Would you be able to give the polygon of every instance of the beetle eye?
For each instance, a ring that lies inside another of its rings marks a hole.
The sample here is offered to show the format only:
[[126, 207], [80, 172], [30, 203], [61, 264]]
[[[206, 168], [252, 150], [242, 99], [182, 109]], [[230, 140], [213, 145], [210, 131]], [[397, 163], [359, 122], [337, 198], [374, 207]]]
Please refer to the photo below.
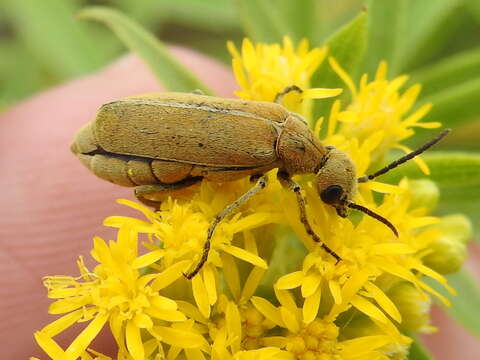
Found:
[[327, 203], [328, 204], [338, 203], [343, 193], [343, 188], [339, 185], [331, 185], [321, 192], [320, 196], [323, 202]]

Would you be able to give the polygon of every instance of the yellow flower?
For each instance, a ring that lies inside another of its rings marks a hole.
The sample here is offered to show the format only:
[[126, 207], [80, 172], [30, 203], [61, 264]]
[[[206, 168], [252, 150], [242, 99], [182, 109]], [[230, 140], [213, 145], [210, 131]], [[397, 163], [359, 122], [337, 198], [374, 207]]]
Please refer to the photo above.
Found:
[[[349, 219], [339, 219], [335, 212], [323, 204], [310, 183], [305, 186], [306, 194], [310, 209], [313, 228], [327, 244], [343, 258], [338, 264], [321, 247], [311, 242], [297, 216], [289, 216], [291, 226], [310, 251], [304, 260], [302, 269], [283, 276], [277, 282], [275, 286], [283, 290], [300, 287], [302, 297], [306, 299], [303, 308], [303, 320], [308, 323], [315, 319], [319, 311], [332, 321], [340, 314], [347, 310], [352, 306], [372, 319], [385, 324], [390, 323], [390, 318], [400, 323], [402, 319], [397, 307], [379, 286], [375, 284], [375, 280], [386, 274], [405, 280], [415, 285], [426, 299], [421, 289], [436, 296], [448, 305], [448, 300], [425, 283], [417, 274], [422, 274], [433, 278], [446, 287], [448, 291], [454, 292], [440, 274], [422, 264], [421, 258], [430, 244], [436, 239], [437, 233], [421, 227], [438, 222], [438, 219], [418, 214], [417, 209], [409, 209], [408, 181], [404, 180], [399, 186], [402, 191], [385, 196], [383, 204], [378, 207], [373, 201], [368, 203], [369, 208], [391, 220], [399, 231], [401, 238], [397, 239], [385, 225], [365, 215], [355, 227]], [[289, 194], [285, 194], [286, 209], [294, 207], [296, 200]], [[323, 297], [323, 308], [319, 308]], [[325, 308], [331, 309], [326, 313]]]
[[[131, 224], [126, 224], [119, 229], [117, 240], [106, 243], [101, 238], [95, 238], [92, 256], [99, 263], [92, 272], [84, 265], [82, 257], [78, 262], [80, 276], [76, 278], [65, 276], [51, 276], [44, 279], [50, 298], [57, 299], [48, 309], [51, 314], [67, 314], [35, 333], [35, 337], [40, 346], [54, 359], [75, 359], [81, 355], [107, 322], [122, 353], [129, 354], [135, 360], [145, 359], [144, 341], [150, 338], [156, 338], [167, 343], [172, 336], [168, 336], [172, 331], [168, 324], [172, 322], [182, 322], [187, 320], [186, 316], [178, 310], [176, 302], [160, 294], [163, 289], [182, 276], [182, 271], [189, 262], [182, 261], [161, 272], [142, 275], [137, 265], [138, 255], [137, 237], [131, 230]], [[64, 352], [52, 338], [77, 322], [90, 322]], [[190, 344], [195, 344], [199, 347], [204, 345], [202, 337], [183, 331], [187, 335], [194, 338]], [[147, 332], [147, 337], [141, 333]]]
[[[263, 340], [266, 345], [285, 349], [296, 359], [327, 360], [344, 360], [353, 359], [358, 360], [389, 359], [378, 350], [385, 346], [398, 342], [408, 342], [409, 340], [402, 336], [398, 332], [360, 337], [349, 340], [339, 340], [340, 329], [332, 320], [316, 318], [315, 320], [305, 319], [305, 310], [297, 307], [294, 297], [288, 291], [276, 289], [276, 294], [281, 306], [276, 307], [264, 298], [254, 296], [251, 301], [260, 312], [277, 326], [271, 336], [266, 336]], [[278, 328], [283, 330], [279, 336]]]
[[[149, 266], [158, 271], [162, 271], [186, 262], [190, 265], [186, 268], [194, 267], [202, 255], [208, 227], [214, 216], [235, 200], [253, 185], [247, 179], [224, 184], [203, 182], [189, 201], [175, 201], [170, 198], [162, 203], [160, 211], [155, 212], [144, 206], [127, 200], [121, 200], [120, 202], [136, 209], [143, 213], [149, 221], [147, 222], [125, 217], [111, 217], [104, 222], [110, 226], [121, 226], [125, 223], [130, 223], [133, 232], [150, 234], [151, 243], [146, 245], [150, 251], [136, 260], [136, 266], [141, 267]], [[272, 184], [251, 200], [231, 217], [223, 220], [218, 226], [213, 236], [208, 260], [191, 282], [193, 297], [203, 316], [209, 317], [211, 307], [217, 300], [217, 293], [220, 286], [218, 268], [223, 269], [227, 283], [233, 276], [233, 261], [237, 258], [264, 269], [267, 269], [267, 262], [256, 253], [256, 240], [251, 230], [270, 224], [283, 222], [283, 214], [271, 199], [279, 185]], [[237, 246], [236, 242], [239, 235], [243, 240], [244, 247]], [[189, 287], [190, 282], [183, 278], [180, 287]]]
[[[420, 120], [428, 113], [433, 105], [427, 104], [412, 112], [412, 109], [422, 87], [418, 84], [409, 87], [405, 92], [400, 93], [400, 88], [408, 81], [408, 76], [404, 75], [397, 77], [391, 81], [387, 80], [387, 62], [381, 62], [377, 70], [374, 80], [369, 82], [367, 74], [362, 75], [358, 88], [354, 83], [353, 79], [344, 71], [334, 58], [329, 58], [329, 63], [333, 69], [345, 83], [350, 90], [352, 101], [342, 110], [338, 109], [333, 115], [329, 129], [329, 136], [335, 132], [337, 120], [341, 125], [335, 135], [345, 139], [356, 139], [360, 144], [370, 138], [379, 137], [378, 143], [372, 152], [371, 161], [376, 163], [390, 148], [397, 148], [408, 153], [412, 150], [399, 143], [414, 134], [413, 128], [418, 127], [431, 129], [442, 125], [437, 122], [421, 122]], [[414, 160], [426, 174], [430, 174], [426, 165], [417, 156]]]
[[234, 93], [241, 98], [251, 100], [274, 101], [277, 95], [287, 88], [294, 85], [303, 90], [301, 94], [297, 92], [292, 92], [285, 96], [282, 102], [290, 111], [300, 114], [309, 119], [311, 108], [311, 99], [318, 99], [335, 96], [341, 93], [341, 89], [310, 89], [310, 79], [325, 58], [327, 51], [326, 47], [309, 50], [309, 40], [303, 39], [295, 49], [289, 37], [284, 37], [282, 46], [278, 44], [271, 45], [260, 43], [253, 45], [249, 39], [244, 39], [241, 49], [241, 54], [231, 42], [227, 42], [228, 48], [232, 56], [232, 68], [237, 81], [242, 90]]
[[[87, 347], [107, 322], [118, 345], [117, 360], [161, 359], [266, 360], [272, 359], [369, 360], [405, 357], [410, 341], [398, 329], [429, 329], [428, 316], [423, 316], [420, 325], [410, 321], [415, 314], [424, 314], [431, 295], [449, 303], [423, 280], [431, 277], [453, 293], [445, 278], [423, 263], [438, 253], [444, 258], [450, 247], [432, 253], [444, 229], [432, 226], [440, 220], [428, 214], [434, 204], [435, 193], [430, 191], [427, 197], [413, 192], [406, 178], [396, 186], [373, 181], [359, 184], [353, 200], [389, 220], [398, 231], [398, 237], [384, 224], [368, 216], [339, 217], [334, 208], [321, 201], [311, 175], [296, 176], [306, 200], [307, 218], [323, 242], [342, 257], [339, 263], [310, 238], [300, 220], [295, 195], [279, 186], [275, 170], [269, 173], [269, 185], [219, 223], [213, 235], [208, 260], [191, 282], [181, 275], [197, 265], [202, 256], [209, 226], [216, 215], [253, 186], [247, 178], [225, 183], [204, 182], [172, 194], [160, 195], [161, 207], [154, 211], [133, 201], [118, 201], [144, 214], [146, 220], [122, 216], [108, 217], [103, 224], [118, 229], [117, 240], [107, 243], [96, 237], [92, 254], [99, 264], [90, 272], [79, 259], [79, 278], [54, 276], [46, 278], [50, 298], [59, 299], [50, 306], [50, 313], [66, 314], [35, 334], [37, 341], [52, 359], [106, 360], [111, 359]], [[431, 105], [410, 112], [420, 89], [415, 85], [400, 95], [399, 89], [406, 82], [406, 76], [386, 81], [386, 64], [381, 64], [373, 82], [363, 76], [358, 88], [334, 60], [330, 64], [350, 88], [353, 100], [343, 108], [340, 101], [335, 101], [330, 111], [324, 143], [344, 150], [355, 164], [358, 177], [363, 175], [393, 147], [403, 148], [400, 142], [413, 134], [412, 127], [434, 127], [439, 124], [419, 122]], [[240, 52], [229, 42], [235, 75], [242, 89], [236, 94], [245, 99], [271, 101], [288, 86], [296, 85], [305, 91], [287, 94], [281, 101], [289, 110], [303, 115], [311, 122], [311, 99], [337, 95], [336, 89], [310, 89], [310, 79], [326, 55], [326, 49], [310, 49], [306, 39], [295, 48], [287, 36], [281, 45], [253, 44], [246, 38]], [[288, 251], [282, 256], [275, 251], [276, 225], [283, 231], [290, 228], [305, 247], [305, 253]], [[77, 322], [89, 323], [65, 351], [52, 338]], [[399, 284], [404, 284], [417, 296], [416, 301], [407, 302]], [[322, 118], [313, 130], [319, 138]], [[265, 276], [269, 262], [276, 262]], [[275, 296], [279, 306], [268, 301]]]

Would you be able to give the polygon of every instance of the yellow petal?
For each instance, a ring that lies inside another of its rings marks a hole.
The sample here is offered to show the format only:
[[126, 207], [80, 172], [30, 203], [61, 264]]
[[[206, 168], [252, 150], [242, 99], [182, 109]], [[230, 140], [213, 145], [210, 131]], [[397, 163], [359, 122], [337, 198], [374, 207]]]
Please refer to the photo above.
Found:
[[389, 299], [383, 291], [371, 282], [368, 282], [363, 286], [383, 310], [395, 320], [399, 323], [402, 321], [402, 317], [394, 303]]
[[[316, 291], [320, 284], [321, 280], [321, 278], [318, 273], [313, 273], [304, 277], [301, 288], [301, 292], [303, 297], [306, 298], [310, 296]], [[340, 291], [339, 287], [338, 290]]]
[[99, 314], [90, 323], [75, 339], [69, 346], [66, 350], [68, 357], [75, 359], [80, 356], [82, 352], [84, 352], [89, 345], [98, 334], [108, 320], [108, 314]]
[[317, 316], [321, 298], [321, 287], [319, 287], [313, 294], [305, 299], [303, 307], [303, 321], [307, 324], [313, 321]]
[[372, 252], [376, 255], [381, 255], [402, 254], [409, 254], [414, 253], [417, 251], [408, 245], [403, 243], [383, 243], [381, 244], [377, 244], [372, 247]]
[[252, 264], [261, 268], [266, 269], [268, 268], [268, 266], [265, 261], [265, 260], [258, 256], [250, 253], [247, 251], [241, 248], [230, 245], [226, 245], [222, 247], [224, 251], [236, 257]]
[[309, 88], [311, 89], [304, 90], [302, 94], [302, 98], [319, 99], [329, 98], [334, 97], [340, 95], [343, 91], [343, 89], [339, 88]]
[[367, 349], [370, 351], [380, 348], [390, 343], [392, 339], [387, 336], [383, 335], [375, 335], [371, 336], [365, 336], [344, 341], [342, 341], [342, 358], [356, 358], [363, 352]]
[[75, 310], [83, 306], [88, 304], [91, 300], [86, 296], [79, 296], [72, 299], [61, 299], [56, 301], [49, 306], [48, 311], [51, 314], [61, 314]]
[[[430, 175], [430, 171], [427, 164], [418, 156], [414, 156], [413, 160], [424, 174], [426, 175]], [[393, 147], [396, 148], [397, 148], [403, 151], [407, 154], [412, 152], [412, 149], [400, 144], [398, 144]]]
[[254, 267], [250, 273], [246, 281], [242, 290], [241, 298], [246, 299], [244, 300], [250, 299], [250, 298], [255, 292], [262, 279], [264, 274], [265, 274], [265, 270], [258, 267]]
[[186, 349], [184, 350], [187, 360], [206, 360], [201, 350], [197, 349]]
[[132, 264], [132, 267], [136, 269], [142, 268], [151, 265], [151, 264], [156, 262], [162, 258], [165, 254], [165, 250], [163, 249], [159, 249], [154, 251], [145, 254], [135, 259]]
[[193, 332], [175, 328], [160, 326], [155, 326], [149, 330], [154, 336], [162, 340], [161, 341], [173, 346], [177, 346], [181, 348], [189, 349], [202, 347], [206, 342], [204, 338], [200, 335]]
[[231, 345], [232, 349], [234, 353], [240, 350], [240, 346], [242, 338], [242, 327], [240, 314], [238, 308], [235, 303], [230, 301], [227, 306], [225, 317], [227, 329], [228, 336], [234, 339]]
[[327, 136], [332, 136], [336, 129], [336, 125], [338, 120], [338, 114], [340, 110], [341, 103], [340, 100], [335, 100], [335, 101], [331, 108], [329, 118], [327, 133]]
[[153, 326], [153, 323], [150, 317], [147, 315], [143, 313], [139, 313], [138, 315], [137, 313], [133, 319], [133, 321], [136, 327], [141, 328], [149, 328]]
[[139, 211], [140, 212], [145, 215], [145, 217], [151, 221], [153, 221], [155, 216], [154, 212], [148, 208], [148, 207], [137, 202], [132, 201], [125, 199], [119, 199], [118, 198], [117, 203], [125, 205]]
[[177, 303], [173, 300], [163, 296], [158, 295], [156, 296], [151, 298], [150, 300], [153, 306], [159, 309], [168, 310], [176, 310], [177, 308]]
[[182, 272], [186, 270], [186, 267], [190, 260], [185, 260], [174, 264], [170, 266], [164, 271], [158, 275], [154, 281], [151, 286], [154, 291], [158, 291], [166, 287], [175, 281], [182, 276]]
[[295, 299], [292, 294], [292, 293], [287, 290], [281, 290], [277, 288], [274, 287], [274, 291], [277, 298], [281, 305], [287, 308], [290, 312], [295, 313], [296, 313], [298, 308], [297, 307]]
[[275, 285], [278, 289], [290, 289], [295, 288], [301, 285], [304, 275], [302, 271], [297, 271], [283, 276], [279, 279], [277, 281]]
[[206, 264], [202, 273], [204, 280], [204, 284], [205, 284], [210, 305], [216, 304], [217, 298], [216, 279], [215, 274], [213, 269], [213, 265], [208, 264], [207, 265]]
[[300, 329], [300, 325], [297, 320], [295, 316], [295, 314], [288, 310], [285, 306], [281, 306], [280, 309], [280, 313], [283, 321], [288, 330], [293, 333], [297, 333]]
[[357, 97], [357, 93], [355, 85], [352, 79], [341, 67], [333, 57], [329, 57], [328, 60], [330, 65], [334, 71], [344, 82], [348, 87], [352, 95], [353, 100]]
[[206, 288], [203, 281], [203, 277], [199, 276], [196, 276], [191, 280], [192, 284], [192, 289], [194, 298], [197, 305], [199, 309], [203, 316], [209, 319], [210, 313], [210, 306]]
[[128, 321], [126, 325], [126, 330], [125, 328], [126, 336], [126, 342], [127, 348], [130, 354], [134, 360], [144, 360], [145, 357], [143, 345], [139, 328], [135, 325], [133, 321]]
[[40, 331], [34, 332], [34, 337], [37, 343], [45, 352], [48, 356], [54, 360], [64, 360], [69, 358], [67, 356], [61, 347], [50, 337], [46, 334]]
[[449, 285], [445, 277], [444, 277], [435, 271], [428, 267], [424, 265], [419, 263], [414, 263], [412, 267], [425, 275], [430, 277], [434, 279], [444, 286], [447, 291], [452, 295], [456, 295], [456, 290]]
[[274, 306], [269, 302], [263, 298], [254, 296], [251, 300], [256, 309], [262, 313], [265, 317], [274, 323], [281, 327], [285, 327], [285, 326], [280, 315], [280, 311]]
[[406, 189], [399, 187], [399, 186], [382, 183], [374, 181], [370, 181], [369, 180], [368, 185], [370, 189], [377, 192], [382, 193], [391, 194], [389, 193], [397, 194], [401, 194], [406, 192]]
[[220, 255], [222, 262], [222, 267], [224, 274], [225, 280], [232, 294], [235, 299], [239, 299], [241, 290], [240, 279], [239, 275], [238, 268], [234, 259], [231, 255], [222, 252]]
[[329, 286], [330, 291], [334, 300], [335, 304], [341, 304], [342, 302], [342, 292], [339, 285], [337, 281], [333, 280], [329, 280], [328, 284]]
[[177, 302], [179, 311], [180, 311], [186, 315], [190, 318], [202, 324], [206, 324], [207, 323], [207, 319], [201, 314], [197, 307], [196, 307], [188, 302], [179, 300]]
[[[403, 126], [411, 126], [415, 124], [422, 118], [430, 111], [432, 107], [432, 103], [427, 103], [417, 110], [411, 115], [406, 118], [403, 122]], [[432, 123], [435, 124], [440, 124], [437, 127], [442, 125], [439, 123]], [[421, 123], [417, 125], [422, 125]]]
[[144, 311], [149, 315], [153, 317], [161, 320], [174, 322], [187, 320], [186, 316], [181, 312], [176, 310], [170, 310], [154, 308], [150, 308]]
[[41, 331], [45, 336], [53, 337], [62, 332], [77, 322], [81, 318], [84, 310], [80, 309], [63, 316], [44, 327]]
[[372, 318], [377, 320], [383, 323], [387, 323], [389, 320], [380, 309], [364, 298], [356, 294], [351, 300], [351, 304], [361, 312]]

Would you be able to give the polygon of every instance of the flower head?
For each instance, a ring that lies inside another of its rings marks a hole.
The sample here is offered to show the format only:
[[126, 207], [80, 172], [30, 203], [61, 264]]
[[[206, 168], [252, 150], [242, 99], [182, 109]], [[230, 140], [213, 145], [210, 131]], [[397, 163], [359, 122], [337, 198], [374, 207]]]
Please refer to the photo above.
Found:
[[[44, 279], [50, 298], [57, 299], [49, 308], [50, 314], [67, 314], [35, 333], [35, 338], [42, 348], [54, 359], [75, 359], [82, 354], [107, 322], [121, 350], [136, 360], [145, 358], [144, 337], [141, 331], [146, 330], [151, 338], [161, 338], [165, 341], [164, 333], [169, 331], [169, 324], [173, 322], [182, 322], [187, 320], [186, 316], [178, 310], [176, 302], [162, 295], [162, 290], [180, 277], [187, 262], [180, 262], [164, 271], [143, 275], [138, 266], [138, 253], [137, 238], [127, 225], [119, 231], [117, 241], [106, 242], [99, 238], [95, 238], [92, 256], [99, 263], [93, 271], [89, 271], [81, 258], [78, 262], [80, 276], [76, 278], [65, 276], [51, 276]], [[77, 322], [90, 322], [64, 352], [51, 338]]]
[[281, 92], [294, 85], [302, 89], [301, 93], [293, 91], [286, 95], [282, 102], [289, 110], [309, 118], [312, 103], [307, 99], [319, 99], [338, 95], [342, 89], [310, 89], [310, 80], [326, 56], [327, 47], [310, 49], [309, 43], [306, 39], [302, 40], [295, 49], [289, 37], [284, 37], [282, 45], [276, 44], [271, 45], [260, 43], [255, 45], [248, 39], [244, 39], [240, 53], [230, 41], [227, 45], [232, 57], [232, 67], [236, 78], [242, 90], [235, 92], [238, 97], [251, 100], [274, 101]]
[[[345, 83], [350, 90], [352, 101], [342, 110], [338, 109], [332, 114], [329, 135], [333, 135], [337, 121], [341, 124], [335, 134], [345, 139], [354, 139], [361, 144], [369, 139], [376, 138], [376, 146], [372, 149], [371, 162], [376, 163], [390, 148], [397, 148], [406, 152], [412, 151], [400, 142], [415, 134], [413, 130], [416, 127], [432, 129], [442, 125], [437, 122], [422, 122], [421, 119], [428, 113], [432, 106], [429, 102], [412, 112], [416, 100], [421, 90], [421, 86], [417, 84], [410, 87], [401, 94], [400, 88], [409, 80], [407, 75], [397, 77], [392, 80], [387, 80], [387, 62], [380, 62], [375, 77], [372, 81], [368, 81], [368, 77], [365, 73], [361, 78], [358, 88], [352, 79], [341, 67], [334, 58], [329, 58], [329, 63], [333, 69]], [[427, 165], [418, 158], [414, 159], [425, 173], [429, 174]]]

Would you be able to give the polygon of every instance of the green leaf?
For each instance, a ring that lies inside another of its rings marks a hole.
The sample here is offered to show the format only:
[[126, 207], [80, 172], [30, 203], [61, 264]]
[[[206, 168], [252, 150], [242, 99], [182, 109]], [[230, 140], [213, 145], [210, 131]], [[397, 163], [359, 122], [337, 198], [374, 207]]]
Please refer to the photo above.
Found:
[[45, 86], [49, 84], [44, 72], [40, 67], [40, 63], [36, 61], [31, 61], [34, 57], [30, 51], [18, 43], [13, 42], [8, 44], [2, 43], [0, 45], [1, 70], [0, 75], [0, 108], [8, 106], [40, 90]]
[[12, 24], [20, 39], [30, 51], [47, 67], [48, 71], [58, 79], [83, 74], [103, 65], [109, 60], [110, 54], [105, 51], [101, 43], [90, 37], [87, 28], [75, 21], [74, 14], [76, 10], [76, 1], [52, 0], [25, 0], [21, 1], [13, 0], [4, 0], [5, 11], [10, 15]]
[[311, 40], [315, 39], [315, 34], [317, 30], [318, 21], [319, 3], [317, 0], [298, 0], [294, 1], [288, 0], [275, 0], [275, 6], [279, 6], [278, 10], [280, 13], [284, 22], [288, 28], [288, 30], [291, 35], [293, 40], [297, 42], [304, 38]]
[[449, 283], [457, 292], [456, 296], [447, 293], [443, 287], [436, 282], [426, 278], [427, 283], [451, 301], [452, 305], [449, 307], [444, 307], [447, 313], [458, 323], [472, 334], [480, 337], [480, 318], [478, 315], [478, 309], [480, 309], [480, 287], [478, 283], [467, 270], [463, 269], [456, 273], [448, 275], [446, 277]]
[[[362, 13], [330, 37], [326, 43], [329, 49], [328, 56], [334, 57], [341, 67], [354, 78], [358, 66], [362, 60], [365, 53], [367, 42], [367, 13]], [[312, 79], [312, 87], [337, 88], [346, 88], [345, 84], [331, 68], [327, 60], [325, 61]], [[334, 100], [329, 99], [315, 102], [315, 119], [321, 115], [325, 115], [328, 108], [330, 108]], [[348, 89], [342, 94], [342, 98], [348, 98]]]
[[[470, 217], [476, 229], [476, 237], [479, 238], [480, 228], [480, 212], [478, 211], [480, 202], [480, 153], [448, 152], [438, 151], [421, 155], [422, 159], [426, 161], [432, 173], [428, 178], [435, 182], [439, 186], [440, 192], [440, 206], [438, 210], [441, 214], [458, 213], [463, 213]], [[405, 176], [413, 179], [424, 178], [425, 176], [414, 162], [411, 161], [394, 170], [378, 179], [390, 183], [397, 183], [401, 178]]]
[[268, 43], [281, 42], [283, 36], [287, 35], [293, 37], [293, 33], [286, 25], [282, 17], [277, 4], [268, 0], [236, 0], [238, 10], [243, 27], [248, 36], [255, 41]]
[[465, 0], [465, 3], [467, 7], [470, 12], [476, 19], [479, 24], [480, 22], [480, 2], [477, 0]]
[[[164, 12], [168, 16], [169, 22], [175, 22], [180, 24], [217, 32], [224, 31], [238, 30], [240, 27], [240, 22], [235, 13], [235, 7], [232, 1], [218, 0], [181, 0], [169, 1], [147, 0], [149, 1], [142, 0], [141, 2], [137, 1], [132, 2], [131, 9], [137, 13], [139, 12], [138, 7], [143, 2], [150, 3], [150, 11], [159, 11]], [[143, 9], [144, 17], [149, 10], [149, 8]]]
[[446, 58], [432, 65], [418, 70], [411, 75], [411, 83], [422, 83], [422, 88], [421, 97], [432, 96], [445, 90], [469, 81], [472, 79], [480, 77], [480, 47], [474, 49], [465, 51]]
[[388, 62], [390, 72], [396, 75], [396, 66], [399, 59], [399, 53], [402, 42], [405, 36], [405, 29], [407, 12], [408, 0], [397, 0], [393, 1], [375, 0], [367, 0], [366, 4], [369, 17], [368, 26], [369, 30], [368, 49], [368, 55], [366, 68], [370, 73], [374, 73], [380, 61], [384, 60]]
[[431, 360], [435, 359], [433, 357], [424, 346], [420, 343], [418, 339], [415, 339], [413, 343], [411, 345], [409, 351], [408, 360]]
[[271, 43], [276, 42], [281, 42], [284, 36], [289, 36], [295, 43], [304, 38], [315, 41], [323, 25], [319, 20], [322, 4], [317, 0], [277, 0], [273, 1], [267, 0], [238, 0], [236, 1], [243, 26], [249, 37], [256, 41]]
[[433, 103], [433, 108], [425, 118], [425, 121], [440, 121], [444, 126], [453, 128], [464, 124], [479, 114], [478, 103], [480, 96], [480, 78], [477, 77], [457, 85], [446, 88], [443, 90], [422, 98], [418, 105], [421, 106], [426, 103]]
[[79, 17], [83, 19], [95, 20], [103, 23], [109, 27], [121, 40], [127, 47], [141, 57], [149, 67], [157, 78], [164, 86], [167, 90], [189, 92], [196, 89], [200, 89], [207, 94], [212, 94], [211, 90], [199, 80], [186, 68], [177, 61], [169, 52], [165, 46], [150, 33], [133, 21], [118, 11], [103, 7], [88, 7], [79, 12]]
[[462, 25], [463, 18], [459, 15], [461, 6], [463, 0], [408, 0], [408, 13], [406, 19], [405, 30], [402, 35], [404, 40], [401, 52], [399, 58], [398, 71], [404, 72], [415, 67], [436, 55], [439, 50], [455, 35], [455, 30]]
[[445, 310], [466, 329], [475, 335], [480, 336], [480, 316], [477, 315], [480, 308], [480, 286], [466, 270], [462, 270], [457, 273], [447, 276], [449, 283], [457, 290], [458, 294], [456, 297], [452, 297], [452, 306]]

